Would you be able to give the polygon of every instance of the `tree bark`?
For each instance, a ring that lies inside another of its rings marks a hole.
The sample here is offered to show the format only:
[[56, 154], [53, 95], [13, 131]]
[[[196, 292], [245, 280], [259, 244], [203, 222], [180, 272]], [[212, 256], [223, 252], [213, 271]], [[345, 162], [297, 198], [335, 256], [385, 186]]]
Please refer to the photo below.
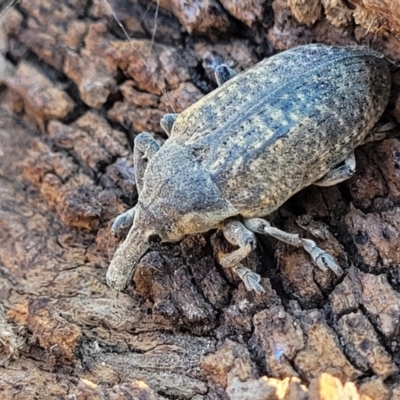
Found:
[[[137, 266], [132, 284], [122, 293], [113, 292], [104, 282], [108, 264], [121, 239], [113, 237], [110, 227], [116, 215], [134, 205], [137, 199], [131, 155], [133, 139], [139, 132], [150, 131], [161, 144], [167, 139], [158, 123], [164, 112], [181, 112], [216, 87], [212, 69], [223, 62], [240, 71], [277, 52], [300, 44], [315, 42], [353, 46], [367, 45], [394, 61], [400, 59], [400, 13], [393, 1], [329, 0], [245, 0], [160, 0], [160, 4], [137, 0], [69, 0], [62, 2], [47, 0], [25, 0], [2, 5], [0, 41], [0, 299], [0, 398], [5, 399], [347, 399], [400, 399], [399, 359], [400, 323], [400, 141], [395, 138], [363, 146], [356, 150], [357, 172], [351, 180], [330, 188], [309, 187], [291, 199], [270, 218], [275, 226], [311, 238], [335, 257], [346, 271], [342, 278], [317, 270], [303, 250], [281, 244], [268, 237], [260, 237], [258, 249], [246, 262], [261, 275], [265, 294], [248, 293], [240, 280], [217, 265], [215, 252], [228, 246], [218, 232], [189, 236], [177, 245], [155, 243]], [[393, 67], [393, 89], [385, 120], [400, 121], [400, 73]]]

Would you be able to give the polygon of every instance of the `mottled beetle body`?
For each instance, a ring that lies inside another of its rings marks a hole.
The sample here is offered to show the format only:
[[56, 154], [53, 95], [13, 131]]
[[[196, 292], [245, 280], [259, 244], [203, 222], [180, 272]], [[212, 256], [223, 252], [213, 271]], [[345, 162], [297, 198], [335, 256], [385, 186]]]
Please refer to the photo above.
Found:
[[[135, 144], [139, 198], [137, 206], [117, 219], [115, 228], [130, 224], [134, 214], [133, 225], [127, 238], [117, 251], [111, 263], [107, 276], [108, 285], [119, 290], [123, 289], [131, 278], [134, 267], [148, 247], [148, 237], [156, 233], [165, 241], [177, 241], [187, 235], [222, 227], [227, 239], [240, 248], [229, 255], [221, 255], [220, 262], [224, 267], [234, 268], [249, 287], [259, 291], [258, 276], [241, 266], [240, 262], [254, 247], [255, 240], [253, 232], [268, 233], [286, 242], [304, 247], [319, 265], [339, 269], [329, 255], [305, 240], [278, 230], [258, 218], [267, 216], [298, 191], [312, 184], [327, 186], [348, 178], [354, 171], [353, 150], [367, 139], [387, 105], [390, 91], [390, 74], [387, 62], [371, 50], [330, 47], [321, 45], [307, 45], [284, 52], [264, 60], [250, 69], [234, 77], [229, 76], [224, 84], [176, 117], [168, 130], [170, 137], [160, 150], [148, 134], [139, 135]], [[350, 161], [343, 167], [334, 168], [345, 160]]]

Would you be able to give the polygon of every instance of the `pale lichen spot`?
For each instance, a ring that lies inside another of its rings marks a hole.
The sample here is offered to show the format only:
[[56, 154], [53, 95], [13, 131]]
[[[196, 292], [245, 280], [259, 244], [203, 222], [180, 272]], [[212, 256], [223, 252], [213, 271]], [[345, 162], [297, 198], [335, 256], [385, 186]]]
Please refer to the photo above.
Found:
[[283, 149], [284, 145], [282, 140], [281, 139], [277, 139], [279, 140], [276, 140], [273, 146], [274, 151], [279, 151]]
[[288, 116], [291, 121], [296, 122], [299, 120], [300, 116], [300, 114], [295, 112], [291, 112]]
[[263, 140], [259, 140], [252, 143], [251, 148], [252, 149], [257, 150], [265, 146], [265, 141], [267, 141], [273, 138], [275, 134], [275, 132], [269, 128], [263, 128], [262, 130], [263, 136]]
[[290, 99], [290, 98], [289, 94], [284, 94], [281, 96], [281, 100], [282, 100], [286, 101]]
[[282, 122], [281, 121], [286, 119], [286, 118], [282, 110], [280, 109], [272, 108], [269, 112], [269, 114], [270, 118], [276, 121]]
[[300, 92], [298, 92], [296, 96], [298, 100], [303, 101], [301, 102], [305, 102], [309, 100], [308, 99], [305, 95], [304, 93]]
[[230, 172], [234, 175], [236, 175], [240, 170], [243, 166], [243, 157], [238, 157], [234, 162], [232, 166], [232, 171]]

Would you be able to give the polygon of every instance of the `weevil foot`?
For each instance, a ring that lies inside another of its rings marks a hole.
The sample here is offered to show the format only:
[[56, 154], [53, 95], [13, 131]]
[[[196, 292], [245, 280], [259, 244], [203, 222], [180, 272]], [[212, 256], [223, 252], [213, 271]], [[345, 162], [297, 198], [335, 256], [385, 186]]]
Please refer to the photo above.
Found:
[[174, 113], [167, 113], [161, 118], [160, 123], [161, 128], [164, 130], [168, 137], [169, 137], [172, 131], [173, 125], [179, 115], [180, 114]]
[[343, 165], [335, 168], [330, 171], [323, 177], [321, 179], [314, 183], [314, 185], [324, 187], [332, 186], [344, 181], [348, 179], [354, 175], [356, 167], [356, 163], [354, 151], [352, 151], [347, 157]]
[[307, 239], [301, 239], [302, 244], [304, 249], [310, 254], [313, 260], [316, 264], [321, 270], [325, 271], [329, 268], [339, 277], [343, 275], [343, 271], [341, 267], [337, 264], [331, 255], [318, 247], [314, 241]]
[[303, 247], [311, 256], [313, 260], [320, 269], [324, 270], [331, 269], [337, 276], [341, 276], [344, 272], [341, 268], [329, 254], [318, 247], [314, 241], [307, 239], [301, 239], [298, 234], [291, 234], [271, 226], [268, 221], [258, 218], [252, 218], [244, 221], [245, 226], [250, 230], [257, 233], [266, 234], [270, 235], [283, 242], [298, 247]]
[[117, 216], [112, 226], [112, 232], [116, 235], [117, 235], [124, 230], [128, 228], [132, 225], [134, 217], [135, 211], [135, 207], [134, 207]]
[[247, 290], [250, 291], [254, 291], [258, 294], [265, 292], [264, 288], [259, 283], [261, 279], [260, 275], [254, 272], [240, 264], [237, 266], [232, 268], [235, 273], [241, 278], [244, 283]]
[[233, 251], [230, 253], [218, 253], [218, 259], [219, 263], [225, 268], [232, 268], [236, 266], [254, 250], [256, 245], [256, 239], [254, 233], [247, 229], [240, 221], [235, 220], [231, 220], [226, 222], [222, 228], [223, 233], [228, 242], [235, 246], [239, 247], [238, 249]]
[[243, 281], [248, 291], [254, 291], [261, 294], [264, 290], [260, 284], [260, 276], [254, 272], [240, 264], [242, 260], [248, 256], [256, 247], [256, 239], [254, 233], [249, 230], [238, 220], [230, 220], [224, 223], [222, 230], [227, 241], [239, 248], [227, 254], [225, 253], [219, 253], [218, 256], [219, 263], [225, 268], [231, 268]]
[[216, 68], [214, 73], [215, 75], [216, 81], [218, 86], [220, 86], [232, 78], [237, 75], [237, 73], [226, 65], [222, 64]]

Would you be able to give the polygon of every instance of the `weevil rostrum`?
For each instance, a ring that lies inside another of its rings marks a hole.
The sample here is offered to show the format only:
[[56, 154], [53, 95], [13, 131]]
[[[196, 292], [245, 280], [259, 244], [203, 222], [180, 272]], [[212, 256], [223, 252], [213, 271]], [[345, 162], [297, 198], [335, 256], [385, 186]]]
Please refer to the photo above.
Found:
[[137, 135], [134, 145], [134, 159], [139, 197], [136, 206], [117, 217], [112, 228], [115, 232], [132, 225], [128, 235], [115, 253], [107, 273], [107, 284], [118, 291], [124, 289], [131, 280], [135, 266], [148, 249], [150, 236], [157, 235], [164, 241], [173, 242], [181, 240], [185, 235], [221, 229], [226, 239], [238, 248], [229, 254], [220, 254], [218, 262], [225, 268], [232, 268], [241, 278], [248, 289], [263, 292], [259, 275], [243, 266], [241, 262], [256, 247], [255, 233], [271, 235], [279, 240], [306, 249], [318, 267], [332, 269], [337, 276], [343, 273], [333, 258], [317, 246], [315, 242], [274, 228], [264, 219], [298, 191], [310, 185], [330, 186], [348, 179], [355, 171], [354, 148], [366, 142], [379, 139], [383, 136], [375, 128], [389, 101], [391, 81], [389, 66], [382, 56], [366, 48], [349, 48], [312, 44], [295, 48], [270, 57], [238, 75], [224, 65], [216, 68], [216, 77], [219, 87], [180, 114], [166, 114], [160, 123], [169, 137], [161, 148], [148, 132]]

